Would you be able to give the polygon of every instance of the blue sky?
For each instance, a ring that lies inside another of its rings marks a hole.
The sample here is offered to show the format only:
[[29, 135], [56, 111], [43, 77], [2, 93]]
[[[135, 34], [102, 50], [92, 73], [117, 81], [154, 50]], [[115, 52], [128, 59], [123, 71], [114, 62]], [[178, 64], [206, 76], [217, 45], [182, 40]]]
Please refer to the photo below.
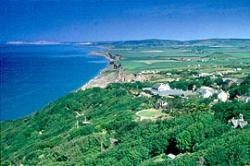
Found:
[[160, 39], [167, 39], [186, 40], [212, 38], [250, 38], [250, 0], [70, 0], [1, 0], [0, 11], [0, 41], [17, 40], [41, 40], [64, 41], [99, 41], [122, 40], [147, 39], [157, 38]]

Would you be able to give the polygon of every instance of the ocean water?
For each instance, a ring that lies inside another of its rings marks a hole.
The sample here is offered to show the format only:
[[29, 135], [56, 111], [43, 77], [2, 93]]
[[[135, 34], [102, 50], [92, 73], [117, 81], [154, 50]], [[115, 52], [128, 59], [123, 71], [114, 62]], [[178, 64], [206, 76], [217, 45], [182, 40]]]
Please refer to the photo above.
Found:
[[1, 64], [0, 62], [1, 82], [1, 97], [0, 104], [1, 108], [0, 116], [0, 120], [6, 120], [22, 118], [28, 115], [32, 112], [37, 111], [57, 99], [77, 89], [94, 77], [107, 65], [107, 61], [103, 57], [91, 56], [90, 57], [89, 52], [94, 50], [98, 50], [98, 48], [84, 47], [79, 47], [71, 45], [36, 46], [4, 45], [0, 45], [0, 56]]

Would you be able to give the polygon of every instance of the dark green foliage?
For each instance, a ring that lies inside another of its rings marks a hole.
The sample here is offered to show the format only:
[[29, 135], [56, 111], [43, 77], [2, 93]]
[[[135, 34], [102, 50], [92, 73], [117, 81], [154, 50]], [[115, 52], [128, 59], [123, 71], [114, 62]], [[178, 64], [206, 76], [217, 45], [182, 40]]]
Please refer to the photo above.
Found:
[[171, 82], [170, 84], [171, 88], [181, 89], [184, 90], [188, 90], [188, 86], [190, 86], [184, 81], [177, 81], [175, 82]]
[[227, 121], [233, 117], [237, 117], [240, 115], [238, 114], [243, 114], [245, 119], [248, 120], [250, 120], [250, 103], [243, 103], [236, 100], [232, 101], [234, 102], [229, 102], [223, 103], [223, 102], [215, 104], [212, 108], [215, 112], [215, 117], [221, 120]]
[[239, 96], [249, 96], [250, 94], [250, 76], [248, 76], [244, 78], [243, 82], [239, 84], [240, 83], [236, 84], [238, 83], [233, 83], [229, 88], [228, 83], [229, 82], [224, 83], [223, 85], [223, 89], [229, 91], [230, 97], [230, 99], [234, 99], [238, 97]]
[[[202, 86], [208, 86], [212, 87], [214, 84], [221, 85], [223, 81], [221, 77], [220, 77], [213, 79], [209, 77], [203, 77], [199, 78], [191, 78], [187, 80], [186, 79], [182, 79], [178, 81], [176, 81], [170, 82], [170, 87], [173, 88], [185, 90], [193, 90], [194, 87], [198, 88]], [[188, 78], [191, 76], [185, 76], [187, 77], [182, 77], [184, 78]]]
[[88, 135], [94, 132], [95, 128], [93, 126], [88, 125], [88, 126], [78, 128], [80, 129], [75, 129], [69, 132], [69, 140], [71, 140], [77, 137], [81, 136]]
[[[148, 83], [138, 83], [112, 84], [105, 89], [95, 88], [86, 90], [82, 92], [73, 93], [51, 104], [41, 111], [21, 120], [1, 122], [1, 165], [74, 165], [162, 165], [196, 165], [199, 157], [203, 157], [206, 165], [245, 165], [249, 164], [249, 127], [242, 129], [233, 129], [227, 124], [226, 120], [231, 117], [243, 113], [245, 118], [249, 121], [249, 112], [250, 108], [249, 103], [242, 103], [237, 101], [226, 103], [219, 103], [213, 106], [212, 112], [208, 106], [211, 100], [207, 99], [201, 99], [196, 97], [187, 99], [180, 98], [164, 99], [169, 103], [168, 107], [164, 111], [174, 116], [172, 119], [160, 120], [155, 122], [147, 121], [135, 121], [136, 112], [144, 108], [150, 108], [157, 101], [156, 98], [146, 98], [133, 95], [128, 91], [132, 90], [140, 92], [142, 88], [148, 86]], [[76, 117], [77, 113], [83, 113], [91, 124], [81, 124], [85, 117]], [[171, 160], [166, 156], [169, 152], [179, 156], [174, 160]], [[114, 138], [119, 141], [113, 146], [110, 142], [110, 138]], [[154, 161], [162, 155], [162, 162]], [[79, 123], [78, 129], [76, 126], [77, 119]]]

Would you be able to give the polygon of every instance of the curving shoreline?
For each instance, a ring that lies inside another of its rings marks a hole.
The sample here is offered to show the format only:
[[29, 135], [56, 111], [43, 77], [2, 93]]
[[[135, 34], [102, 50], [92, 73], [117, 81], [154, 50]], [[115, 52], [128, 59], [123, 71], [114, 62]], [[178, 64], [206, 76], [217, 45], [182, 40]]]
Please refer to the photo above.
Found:
[[129, 82], [137, 80], [142, 80], [141, 78], [137, 78], [131, 73], [124, 72], [121, 65], [120, 66], [119, 60], [121, 59], [121, 55], [114, 55], [110, 54], [109, 50], [111, 49], [107, 48], [106, 49], [105, 51], [94, 51], [90, 52], [90, 55], [95, 56], [101, 56], [105, 58], [108, 62], [108, 63], [107, 67], [102, 70], [97, 76], [90, 80], [79, 89], [80, 90], [84, 90], [86, 89], [95, 87], [104, 88], [110, 84], [110, 83], [114, 83]]
[[90, 88], [97, 87], [104, 88], [110, 83], [115, 82], [113, 81], [115, 80], [110, 78], [108, 73], [113, 72], [110, 69], [110, 63], [114, 61], [114, 59], [109, 55], [108, 51], [93, 51], [89, 53], [92, 56], [101, 56], [103, 57], [108, 61], [108, 65], [102, 70], [92, 79], [79, 88], [79, 90], [84, 90]]

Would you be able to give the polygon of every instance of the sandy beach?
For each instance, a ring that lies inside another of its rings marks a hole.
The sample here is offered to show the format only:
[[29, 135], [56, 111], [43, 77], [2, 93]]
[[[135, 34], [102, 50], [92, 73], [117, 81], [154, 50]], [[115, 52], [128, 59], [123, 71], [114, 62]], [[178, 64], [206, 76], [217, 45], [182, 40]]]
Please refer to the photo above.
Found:
[[89, 81], [80, 88], [80, 90], [84, 90], [90, 88], [97, 87], [104, 88], [109, 84], [115, 82], [120, 82], [119, 75], [119, 71], [115, 69], [112, 68], [111, 62], [113, 62], [115, 61], [110, 55], [108, 51], [108, 50], [104, 51], [94, 51], [90, 52], [90, 55], [93, 56], [101, 56], [105, 58], [108, 62], [108, 63], [107, 67], [102, 70], [98, 75]]

